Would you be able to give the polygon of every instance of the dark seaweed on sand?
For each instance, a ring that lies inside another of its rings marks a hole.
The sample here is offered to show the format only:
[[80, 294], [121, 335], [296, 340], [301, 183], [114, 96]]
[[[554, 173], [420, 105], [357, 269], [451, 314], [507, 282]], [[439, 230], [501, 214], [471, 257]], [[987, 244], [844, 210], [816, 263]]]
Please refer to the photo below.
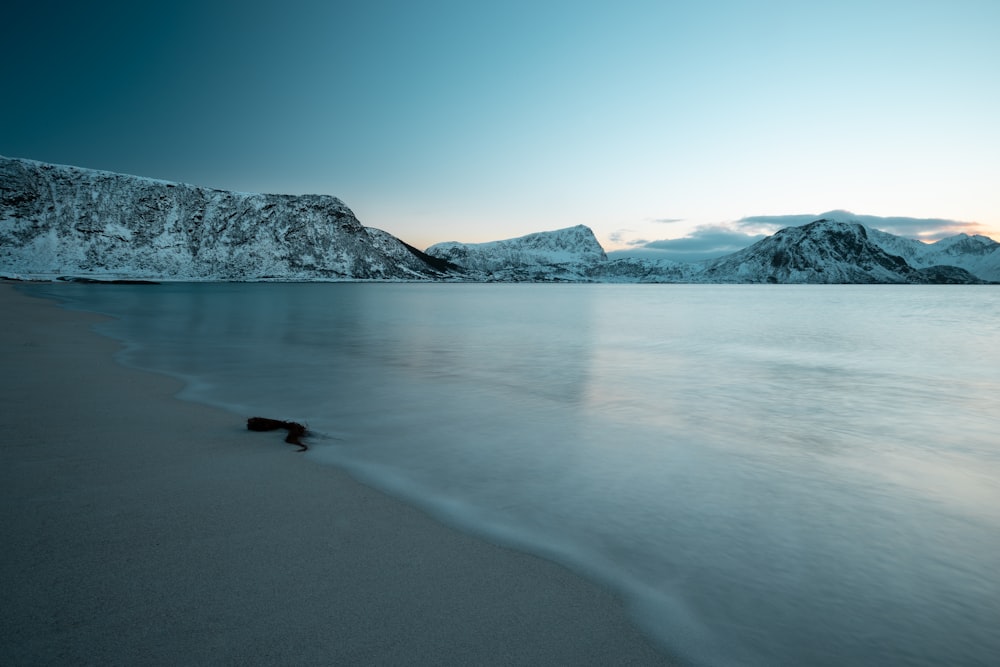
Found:
[[247, 420], [247, 429], [253, 431], [270, 431], [284, 429], [288, 431], [285, 442], [296, 445], [301, 448], [297, 451], [302, 452], [307, 450], [308, 446], [299, 439], [307, 436], [307, 430], [303, 425], [296, 422], [284, 421], [259, 417], [252, 417]]

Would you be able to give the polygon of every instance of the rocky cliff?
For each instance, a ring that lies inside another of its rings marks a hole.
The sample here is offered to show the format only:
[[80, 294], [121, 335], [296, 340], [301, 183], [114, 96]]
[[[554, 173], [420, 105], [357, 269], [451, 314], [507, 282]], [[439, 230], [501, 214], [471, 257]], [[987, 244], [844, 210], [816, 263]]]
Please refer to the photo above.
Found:
[[0, 157], [0, 272], [10, 275], [185, 280], [311, 280], [422, 279], [437, 278], [447, 273], [446, 265], [431, 266], [418, 252], [387, 233], [362, 226], [349, 208], [338, 198], [320, 195], [299, 196], [237, 193], [113, 173]]

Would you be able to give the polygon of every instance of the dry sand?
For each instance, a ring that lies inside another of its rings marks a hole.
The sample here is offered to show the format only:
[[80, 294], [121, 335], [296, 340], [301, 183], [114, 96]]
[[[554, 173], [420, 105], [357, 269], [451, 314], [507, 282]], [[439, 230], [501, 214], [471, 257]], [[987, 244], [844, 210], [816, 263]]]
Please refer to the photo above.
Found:
[[117, 344], [90, 331], [99, 316], [67, 311], [0, 283], [0, 370], [0, 665], [348, 665], [352, 664], [557, 665], [664, 664], [668, 661], [633, 626], [615, 595], [553, 563], [488, 543], [439, 524], [421, 512], [358, 483], [339, 470], [310, 462], [282, 441], [283, 432], [250, 433], [235, 415], [172, 398], [180, 386], [171, 379], [122, 367], [112, 360]]

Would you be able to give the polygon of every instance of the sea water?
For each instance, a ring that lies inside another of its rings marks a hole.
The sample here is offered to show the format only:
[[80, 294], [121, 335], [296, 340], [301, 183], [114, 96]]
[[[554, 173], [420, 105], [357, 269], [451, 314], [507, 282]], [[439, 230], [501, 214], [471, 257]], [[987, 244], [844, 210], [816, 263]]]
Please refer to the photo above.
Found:
[[987, 286], [849, 286], [394, 284], [269, 284], [59, 285], [29, 289], [116, 317], [98, 328], [125, 343], [122, 362], [184, 379], [183, 398], [225, 407], [241, 419], [253, 415], [302, 421], [316, 433], [307, 456], [319, 464], [334, 464], [458, 527], [558, 561], [621, 592], [641, 626], [673, 656], [689, 664], [840, 665], [997, 665], [1000, 657], [1000, 289]]

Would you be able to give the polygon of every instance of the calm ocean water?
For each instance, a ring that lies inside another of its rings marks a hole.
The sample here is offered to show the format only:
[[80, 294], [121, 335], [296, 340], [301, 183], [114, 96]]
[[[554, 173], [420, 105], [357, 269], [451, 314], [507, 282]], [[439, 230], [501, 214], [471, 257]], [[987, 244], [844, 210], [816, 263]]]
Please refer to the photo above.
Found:
[[71, 306], [115, 315], [99, 331], [126, 342], [123, 363], [181, 377], [188, 383], [182, 397], [224, 407], [244, 418], [253, 414], [304, 421], [318, 434], [308, 455], [319, 464], [334, 464], [463, 528], [557, 560], [618, 590], [629, 602], [638, 622], [672, 654], [692, 664], [836, 665], [996, 665], [1000, 663], [1000, 294], [996, 287], [832, 286], [338, 284], [168, 284], [157, 286], [40, 285], [25, 290], [70, 301]]

